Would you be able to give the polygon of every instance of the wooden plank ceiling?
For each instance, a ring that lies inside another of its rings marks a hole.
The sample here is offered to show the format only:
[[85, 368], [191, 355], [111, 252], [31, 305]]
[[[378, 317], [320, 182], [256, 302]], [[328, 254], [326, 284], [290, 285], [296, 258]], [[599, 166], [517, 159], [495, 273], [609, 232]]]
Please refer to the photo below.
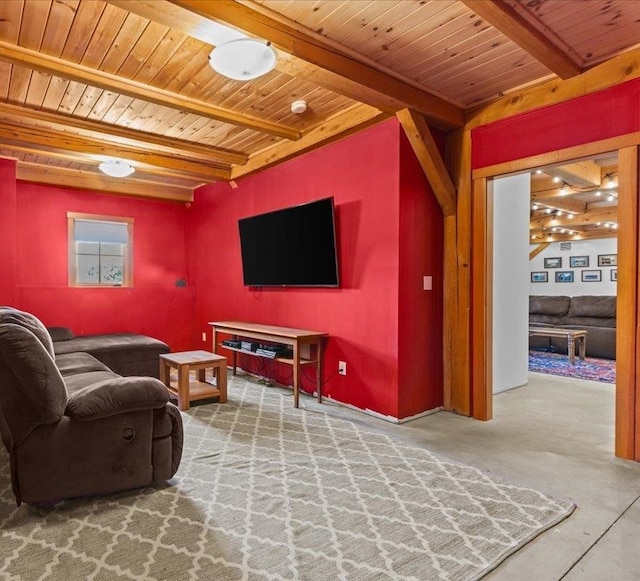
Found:
[[[447, 131], [463, 126], [466, 113], [512, 92], [557, 76], [565, 80], [618, 55], [638, 48], [640, 3], [621, 0], [333, 0], [304, 1], [290, 0], [5, 0], [0, 3], [0, 156], [17, 159], [18, 179], [127, 195], [190, 201], [195, 187], [215, 181], [232, 181], [341, 137], [408, 109], [403, 118]], [[275, 70], [249, 82], [233, 81], [214, 72], [207, 61], [216, 39], [215, 23], [222, 23], [244, 34], [271, 42], [279, 54]], [[108, 158], [127, 159], [137, 170], [131, 177], [107, 178], [96, 166]], [[291, 113], [291, 102], [305, 99], [309, 108], [302, 114]], [[443, 197], [451, 201], [450, 184], [443, 180]], [[428, 134], [426, 125], [417, 134]]]

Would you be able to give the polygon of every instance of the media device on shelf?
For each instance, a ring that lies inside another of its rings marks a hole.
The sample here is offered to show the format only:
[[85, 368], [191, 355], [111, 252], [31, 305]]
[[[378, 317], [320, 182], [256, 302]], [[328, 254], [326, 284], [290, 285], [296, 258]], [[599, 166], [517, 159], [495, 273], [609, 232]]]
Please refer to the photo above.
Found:
[[339, 283], [333, 197], [330, 197], [311, 202], [245, 218], [239, 219], [239, 227], [244, 285], [254, 287], [273, 286], [338, 287]]

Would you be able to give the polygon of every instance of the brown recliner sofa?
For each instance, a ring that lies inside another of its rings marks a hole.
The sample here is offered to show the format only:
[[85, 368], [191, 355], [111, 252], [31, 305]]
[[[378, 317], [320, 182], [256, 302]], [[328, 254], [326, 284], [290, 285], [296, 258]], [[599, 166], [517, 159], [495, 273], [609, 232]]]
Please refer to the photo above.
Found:
[[[603, 358], [615, 360], [616, 356], [616, 296], [600, 296], [584, 295], [571, 297], [567, 296], [552, 296], [543, 295], [529, 297], [529, 325], [533, 327], [554, 327], [586, 330], [586, 357]], [[529, 341], [530, 349], [543, 349], [567, 354], [567, 341], [566, 337], [551, 338], [530, 336]]]
[[9, 453], [12, 484], [17, 503], [41, 504], [74, 497], [107, 493], [145, 486], [172, 478], [178, 468], [182, 454], [183, 432], [180, 412], [169, 400], [167, 389], [159, 380], [149, 377], [121, 377], [88, 353], [77, 352], [55, 356], [51, 338], [45, 327], [34, 315], [8, 307], [0, 307], [0, 436]]

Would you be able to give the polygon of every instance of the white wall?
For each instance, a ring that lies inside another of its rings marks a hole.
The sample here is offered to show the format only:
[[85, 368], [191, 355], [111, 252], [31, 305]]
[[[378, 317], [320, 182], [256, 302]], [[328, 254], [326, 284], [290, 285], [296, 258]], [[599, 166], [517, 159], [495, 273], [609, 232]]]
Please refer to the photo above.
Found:
[[[562, 250], [559, 243], [552, 243], [542, 252], [529, 262], [530, 272], [547, 272], [548, 282], [530, 283], [530, 295], [563, 295], [570, 296], [593, 295], [617, 295], [617, 283], [611, 281], [611, 271], [618, 268], [609, 266], [598, 266], [598, 255], [617, 254], [617, 238], [613, 238], [594, 240], [572, 241], [570, 249]], [[568, 271], [573, 272], [574, 283], [555, 283], [555, 274], [559, 271]], [[589, 267], [570, 268], [570, 260], [571, 256], [587, 256], [589, 261]], [[582, 282], [582, 271], [600, 271], [601, 277], [601, 282]], [[558, 269], [544, 268], [544, 258], [555, 258], [560, 256], [562, 263], [562, 267]], [[537, 245], [531, 245], [530, 250], [534, 249]]]
[[493, 180], [493, 198], [494, 202], [493, 229], [493, 394], [526, 384], [528, 380], [528, 303], [530, 278], [529, 258], [530, 174], [517, 175]]

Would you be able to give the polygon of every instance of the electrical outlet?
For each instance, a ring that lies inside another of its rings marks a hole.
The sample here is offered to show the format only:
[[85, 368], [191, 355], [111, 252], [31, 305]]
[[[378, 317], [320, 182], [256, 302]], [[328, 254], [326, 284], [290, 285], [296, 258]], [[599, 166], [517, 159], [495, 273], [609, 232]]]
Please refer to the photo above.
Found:
[[346, 375], [347, 371], [347, 365], [345, 361], [339, 361], [338, 369], [338, 373], [341, 375]]
[[207, 339], [206, 332], [203, 332], [202, 335], [202, 341], [205, 342], [206, 342]]

